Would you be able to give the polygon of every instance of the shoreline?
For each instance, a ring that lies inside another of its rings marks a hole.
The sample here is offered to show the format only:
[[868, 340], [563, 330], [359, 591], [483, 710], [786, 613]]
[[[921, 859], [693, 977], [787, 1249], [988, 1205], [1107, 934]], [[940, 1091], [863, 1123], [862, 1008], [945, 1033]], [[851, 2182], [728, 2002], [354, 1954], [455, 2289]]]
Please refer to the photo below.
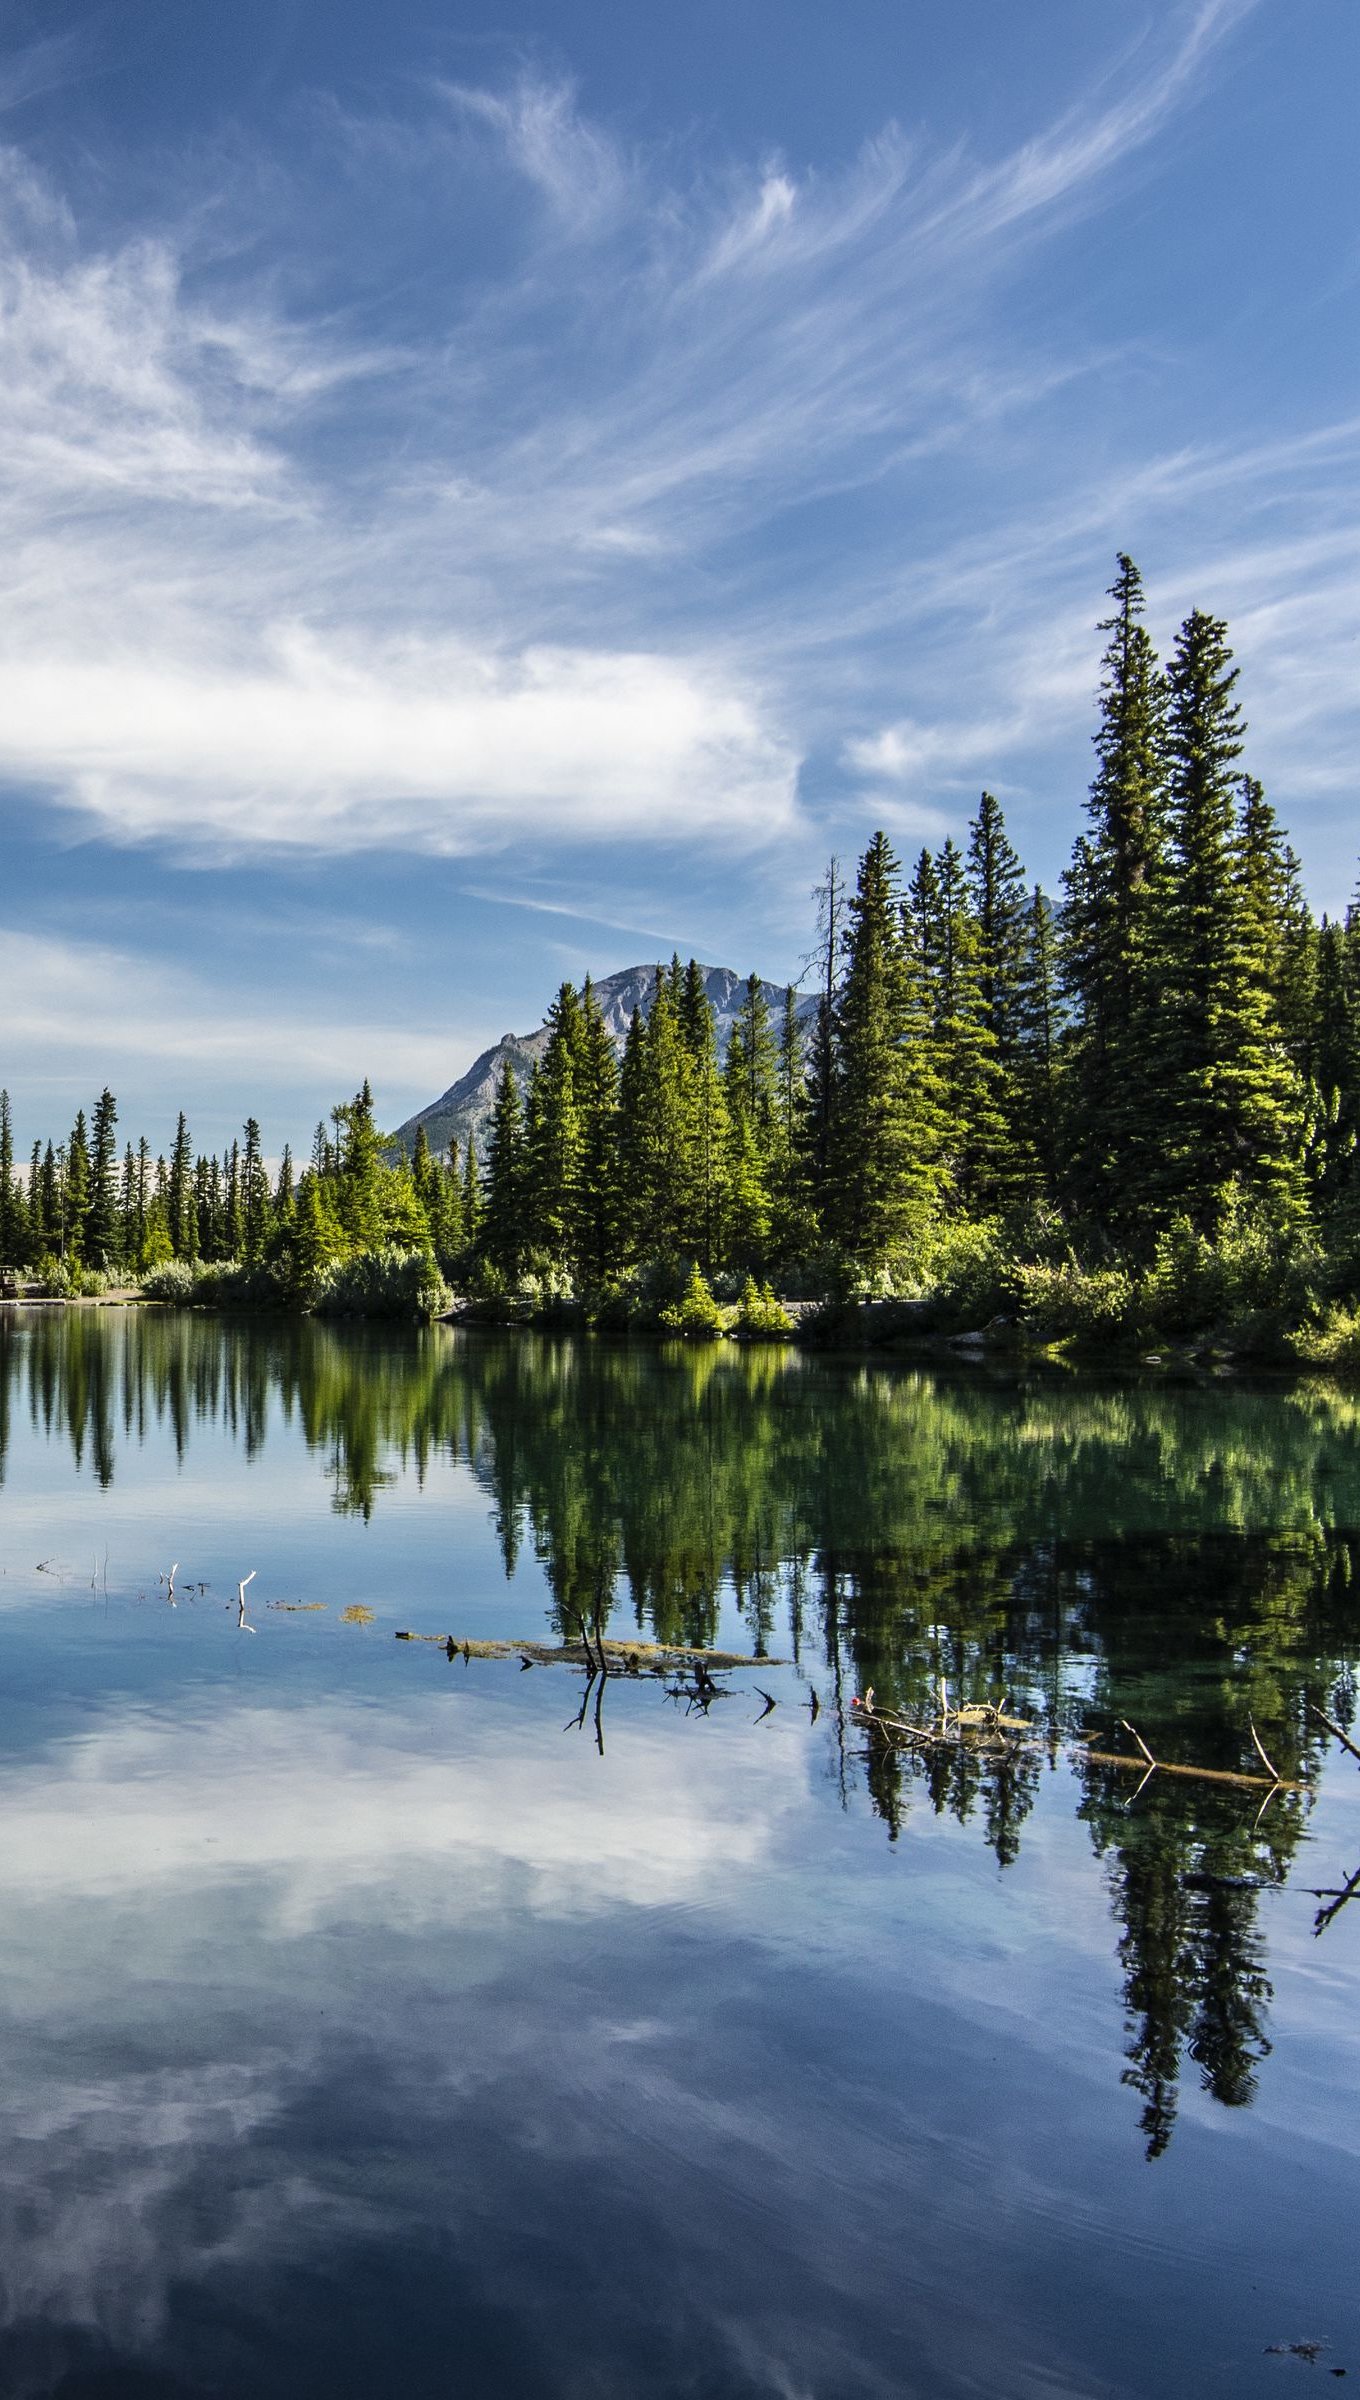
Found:
[[1360, 1379], [1360, 1367], [1241, 1347], [1212, 1333], [1140, 1345], [1045, 1339], [1009, 1321], [953, 1332], [919, 1323], [934, 1305], [928, 1300], [846, 1303], [782, 1302], [794, 1322], [789, 1334], [761, 1336], [731, 1329], [698, 1337], [643, 1323], [593, 1324], [562, 1309], [493, 1314], [475, 1300], [463, 1300], [431, 1317], [171, 1301], [145, 1294], [134, 1286], [95, 1295], [0, 1294], [0, 1315], [27, 1310], [126, 1310], [131, 1308], [236, 1321], [298, 1322], [311, 1317], [324, 1324], [405, 1327], [437, 1326], [491, 1337], [518, 1334], [650, 1347], [723, 1348], [734, 1351], [795, 1350], [805, 1356], [845, 1357], [922, 1368], [1048, 1368], [1055, 1372], [1180, 1375], [1202, 1380], [1258, 1379], [1298, 1381], [1324, 1378], [1346, 1388]]

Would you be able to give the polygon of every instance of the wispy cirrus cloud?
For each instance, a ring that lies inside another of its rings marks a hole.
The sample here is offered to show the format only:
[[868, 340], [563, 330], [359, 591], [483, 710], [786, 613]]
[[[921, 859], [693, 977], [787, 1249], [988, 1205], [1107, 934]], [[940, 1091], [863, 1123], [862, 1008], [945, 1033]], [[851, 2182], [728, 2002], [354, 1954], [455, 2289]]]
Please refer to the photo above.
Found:
[[[448, 260], [399, 325], [380, 309], [314, 310], [252, 266], [251, 227], [202, 245], [193, 211], [104, 249], [21, 160], [9, 166], [0, 287], [10, 366], [0, 398], [0, 513], [14, 573], [0, 600], [0, 768], [119, 839], [217, 855], [374, 847], [456, 854], [539, 843], [692, 841], [741, 847], [799, 833], [798, 761], [845, 700], [847, 627], [910, 627], [915, 611], [875, 558], [761, 560], [764, 540], [790, 516], [1017, 427], [1096, 360], [989, 333], [978, 314], [996, 275], [1109, 194], [1112, 179], [1182, 107], [1249, 0], [1208, 0], [1049, 129], [987, 166], [886, 127], [838, 174], [781, 162], [677, 176], [674, 157], [634, 152], [582, 114], [569, 87], [531, 78], [500, 92], [441, 83], [402, 133], [406, 171], [447, 214]], [[851, 767], [880, 781], [961, 767], [1016, 727], [1015, 703], [975, 677], [968, 738], [947, 709], [847, 726]], [[493, 275], [460, 246], [457, 198], [508, 175], [526, 194]], [[956, 636], [971, 604], [958, 546], [919, 530], [910, 569]], [[330, 139], [348, 147], [350, 204], [383, 147], [335, 119]], [[1014, 605], [993, 565], [992, 619]], [[1003, 623], [994, 655], [1025, 650]]]

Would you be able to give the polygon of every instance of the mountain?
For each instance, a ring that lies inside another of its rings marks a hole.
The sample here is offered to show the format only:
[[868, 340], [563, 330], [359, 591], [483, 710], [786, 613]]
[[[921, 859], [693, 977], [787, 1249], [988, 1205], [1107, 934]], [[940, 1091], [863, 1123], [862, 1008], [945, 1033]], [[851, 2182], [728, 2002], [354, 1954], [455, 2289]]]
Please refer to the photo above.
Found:
[[[471, 1136], [481, 1151], [503, 1062], [511, 1060], [523, 1086], [532, 1062], [542, 1056], [549, 1035], [546, 1023], [527, 1035], [508, 1033], [476, 1059], [470, 1068], [439, 1098], [407, 1120], [393, 1137], [393, 1148], [411, 1154], [418, 1127], [423, 1125], [432, 1152], [443, 1153], [454, 1138], [462, 1149]], [[615, 1047], [621, 1053], [634, 1008], [646, 1015], [655, 987], [656, 966], [649, 963], [623, 969], [595, 984], [596, 995]], [[715, 1014], [719, 1054], [725, 1055], [728, 1039], [741, 1005], [746, 979], [725, 967], [701, 967], [707, 993]], [[784, 1006], [784, 989], [765, 982], [762, 987], [773, 1022], [777, 1025]], [[809, 1020], [815, 1011], [815, 997], [800, 994], [797, 1004], [800, 1019]]]

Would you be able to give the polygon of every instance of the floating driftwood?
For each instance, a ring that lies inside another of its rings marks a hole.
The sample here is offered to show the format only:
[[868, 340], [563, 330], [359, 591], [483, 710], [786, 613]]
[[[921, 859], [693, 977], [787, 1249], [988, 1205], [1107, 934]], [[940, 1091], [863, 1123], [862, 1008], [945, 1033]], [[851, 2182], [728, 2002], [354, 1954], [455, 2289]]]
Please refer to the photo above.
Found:
[[430, 1643], [442, 1647], [450, 1658], [461, 1656], [466, 1660], [519, 1658], [527, 1666], [567, 1665], [600, 1673], [666, 1676], [684, 1667], [702, 1668], [709, 1673], [745, 1668], [781, 1666], [785, 1661], [707, 1648], [612, 1640], [597, 1635], [555, 1645], [529, 1640], [484, 1640], [398, 1629], [395, 1640]]
[[[1023, 1738], [1037, 1731], [1030, 1720], [1006, 1713], [1004, 1701], [951, 1706], [943, 1676], [938, 1683], [938, 1714], [922, 1723], [876, 1706], [873, 1688], [850, 1701], [851, 1720], [885, 1744], [924, 1755], [961, 1747], [1002, 1763], [1036, 1744]], [[1253, 1722], [1249, 1721], [1253, 1743], [1267, 1773], [1260, 1774], [1211, 1768], [1157, 1758], [1136, 1728], [1121, 1718], [1120, 1723], [1136, 1745], [1134, 1754], [1101, 1750], [1083, 1738], [1075, 1747], [1086, 1762], [1138, 1774], [1144, 1782], [1156, 1773], [1264, 1792], [1268, 1801], [1277, 1792], [1298, 1792], [1308, 1787], [1280, 1775], [1267, 1755]]]

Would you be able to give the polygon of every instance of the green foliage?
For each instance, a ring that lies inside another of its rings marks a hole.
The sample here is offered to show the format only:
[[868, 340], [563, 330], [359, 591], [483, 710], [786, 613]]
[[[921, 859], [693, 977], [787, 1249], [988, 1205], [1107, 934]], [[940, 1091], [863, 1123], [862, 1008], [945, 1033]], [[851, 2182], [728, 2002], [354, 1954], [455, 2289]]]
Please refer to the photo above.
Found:
[[741, 1338], [752, 1340], [788, 1340], [795, 1330], [793, 1320], [779, 1301], [769, 1283], [758, 1286], [749, 1273], [744, 1281], [733, 1330]]
[[716, 1301], [697, 1261], [692, 1266], [679, 1300], [663, 1306], [659, 1313], [660, 1324], [666, 1330], [687, 1339], [720, 1339], [725, 1331], [725, 1314]]
[[310, 1302], [318, 1315], [347, 1315], [404, 1320], [427, 1320], [445, 1313], [451, 1297], [432, 1259], [426, 1253], [382, 1246], [333, 1262], [317, 1279]]

